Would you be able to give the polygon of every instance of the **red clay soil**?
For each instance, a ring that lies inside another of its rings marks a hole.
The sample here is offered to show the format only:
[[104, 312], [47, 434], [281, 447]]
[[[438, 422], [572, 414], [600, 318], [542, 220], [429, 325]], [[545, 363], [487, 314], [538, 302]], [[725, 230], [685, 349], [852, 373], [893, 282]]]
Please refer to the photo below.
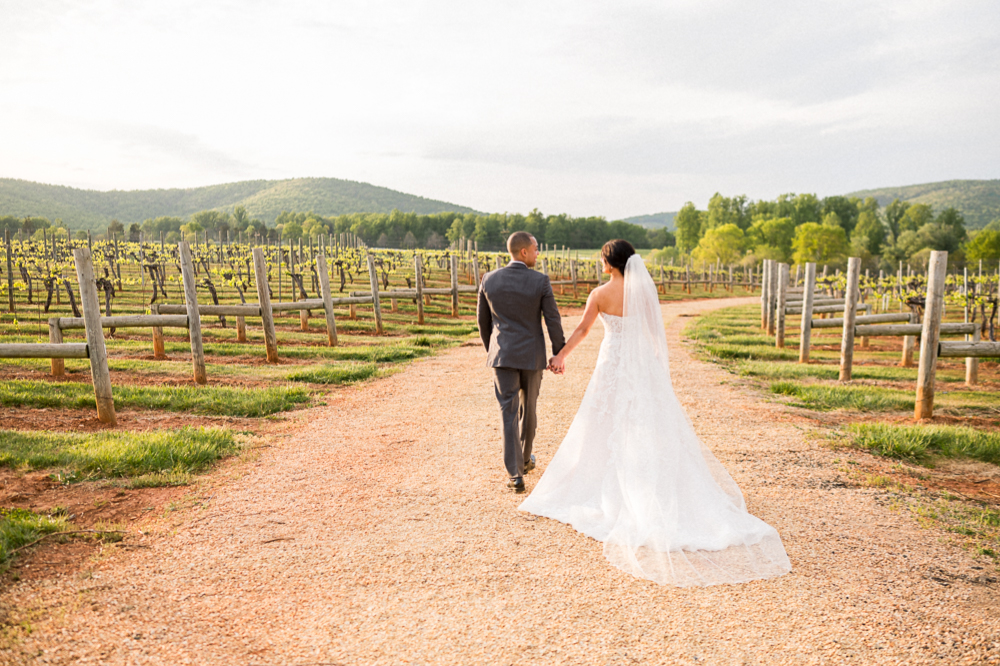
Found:
[[[102, 529], [119, 529], [135, 532], [142, 522], [162, 513], [165, 506], [191, 491], [189, 487], [169, 487], [130, 489], [114, 487], [104, 482], [84, 482], [65, 485], [44, 472], [20, 474], [8, 469], [0, 469], [0, 505], [5, 507], [29, 509], [36, 512], [49, 512], [60, 507], [71, 522], [71, 530]], [[0, 580], [0, 585], [5, 585], [15, 579], [29, 579], [48, 578], [58, 574], [67, 574], [80, 570], [90, 558], [103, 548], [101, 541], [81, 535], [72, 535], [71, 540], [64, 543], [47, 540], [18, 554], [17, 558]]]

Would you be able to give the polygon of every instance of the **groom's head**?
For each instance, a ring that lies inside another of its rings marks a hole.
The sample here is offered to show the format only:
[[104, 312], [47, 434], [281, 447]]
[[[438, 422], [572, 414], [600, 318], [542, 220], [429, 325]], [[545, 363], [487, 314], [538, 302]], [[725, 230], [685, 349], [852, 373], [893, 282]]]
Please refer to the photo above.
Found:
[[507, 240], [507, 247], [512, 259], [516, 261], [521, 261], [531, 268], [535, 265], [538, 252], [538, 247], [537, 242], [533, 236], [527, 232], [523, 231], [517, 231], [510, 235]]

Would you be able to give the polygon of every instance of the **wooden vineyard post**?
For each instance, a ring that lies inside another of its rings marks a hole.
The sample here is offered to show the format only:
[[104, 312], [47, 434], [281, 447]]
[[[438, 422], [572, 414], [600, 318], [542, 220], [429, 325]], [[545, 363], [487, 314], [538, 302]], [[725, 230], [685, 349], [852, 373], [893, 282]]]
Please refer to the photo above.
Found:
[[481, 278], [480, 273], [480, 268], [478, 262], [478, 251], [476, 251], [473, 258], [474, 284], [478, 287], [480, 283]]
[[[500, 270], [503, 266], [502, 265], [502, 259], [500, 254], [499, 253], [496, 257], [496, 270]], [[544, 268], [544, 259], [542, 259], [542, 264]]]
[[13, 287], [12, 266], [12, 249], [10, 237], [10, 230], [6, 227], [5, 232], [6, 266], [7, 278], [8, 304], [8, 312], [15, 313], [15, 304]]
[[[903, 341], [902, 357], [900, 363], [900, 367], [913, 367], [914, 347], [915, 349], [916, 336], [904, 336]], [[917, 314], [911, 310], [909, 324], [915, 324], [919, 323]]]
[[767, 280], [767, 304], [766, 329], [767, 335], [771, 336], [775, 335], [776, 295], [778, 276], [778, 262], [770, 259]]
[[237, 327], [237, 341], [243, 343], [247, 342], [245, 316], [241, 315], [236, 315]]
[[[48, 319], [49, 335], [49, 343], [55, 345], [63, 343], [63, 337], [61, 328], [59, 326], [59, 317]], [[58, 377], [64, 376], [65, 372], [64, 358], [51, 358], [51, 376]]]
[[789, 276], [789, 264], [779, 263], [776, 303], [776, 335], [775, 339], [777, 348], [784, 348], [784, 344], [786, 317], [785, 311]]
[[419, 254], [414, 254], [415, 283], [416, 293], [417, 321], [418, 325], [424, 325], [424, 320], [423, 284], [423, 276], [422, 259]]
[[[375, 266], [374, 259], [369, 252], [367, 258], [374, 312], [376, 323], [376, 334], [380, 336], [383, 334], [382, 314], [380, 305], [378, 280]], [[453, 255], [453, 267], [455, 259]]]
[[577, 263], [575, 259], [570, 259], [570, 268], [572, 284], [573, 294], [574, 300], [579, 298], [578, 288], [577, 273]]
[[848, 262], [843, 323], [839, 379], [841, 381], [850, 381], [852, 377], [852, 371], [855, 331], [855, 323], [858, 299], [860, 268], [860, 257], [850, 257]]
[[767, 292], [768, 278], [771, 260], [764, 259], [763, 264], [761, 286], [761, 328], [766, 330], [768, 318], [767, 311], [767, 306], [768, 296]]
[[207, 380], [203, 344], [201, 332], [201, 323], [197, 297], [193, 263], [189, 244], [182, 240], [179, 244], [179, 251], [184, 292], [188, 318], [188, 326], [191, 348], [194, 381], [198, 384], [206, 384]]
[[[967, 386], [975, 386], [978, 382], [978, 357], [970, 357], [966, 357], [966, 378], [965, 382]], [[981, 336], [981, 329], [978, 324], [971, 336], [972, 342], [976, 343], [980, 342]]]
[[266, 350], [266, 354], [268, 363], [278, 363], [278, 358], [276, 336], [267, 277], [267, 266], [262, 248], [254, 247], [252, 253], [254, 274]]
[[928, 282], [924, 318], [921, 335], [915, 406], [915, 420], [932, 418], [936, 373], [936, 365], [939, 340], [939, 328], [942, 315], [948, 253], [944, 251], [932, 251], [928, 262]]
[[74, 257], [81, 295], [81, 307], [85, 325], [88, 352], [99, 420], [103, 423], [113, 426], [117, 424], [105, 343], [101, 322], [100, 307], [89, 249], [79, 248], [74, 250]]
[[814, 292], [816, 281], [816, 265], [813, 261], [805, 265], [805, 278], [803, 290], [803, 300], [800, 327], [800, 339], [799, 362], [803, 364], [808, 363], [809, 359], [811, 339], [812, 316]]
[[[163, 334], [163, 327], [152, 327], [152, 334], [154, 359], [164, 359], [166, 358]], [[153, 303], [150, 307], [152, 315], [159, 315], [159, 305]]]
[[452, 316], [457, 318], [459, 313], [458, 306], [458, 281], [457, 256], [453, 254], [450, 259], [451, 279], [451, 294]]
[[326, 320], [329, 346], [337, 346], [338, 342], [335, 317], [333, 308], [325, 249], [322, 245], [316, 257], [317, 266], [321, 295], [323, 301]]

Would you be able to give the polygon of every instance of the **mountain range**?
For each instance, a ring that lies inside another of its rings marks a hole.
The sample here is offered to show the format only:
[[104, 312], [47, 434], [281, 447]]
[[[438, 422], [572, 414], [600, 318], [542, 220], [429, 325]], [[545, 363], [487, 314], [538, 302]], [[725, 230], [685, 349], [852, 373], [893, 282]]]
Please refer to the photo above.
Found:
[[370, 184], [331, 178], [297, 178], [282, 180], [255, 180], [193, 188], [175, 189], [94, 191], [14, 179], [0, 179], [0, 215], [37, 216], [63, 220], [70, 229], [104, 229], [113, 218], [125, 224], [162, 216], [187, 217], [199, 211], [213, 209], [232, 211], [235, 206], [243, 205], [251, 216], [272, 224], [281, 211], [314, 212], [325, 217], [358, 212], [388, 213], [395, 209], [422, 214], [452, 211], [465, 213], [477, 211], [467, 207], [408, 194]]
[[[422, 214], [451, 211], [466, 213], [477, 212], [469, 207], [409, 194], [365, 183], [331, 178], [302, 178], [279, 180], [256, 180], [182, 189], [95, 191], [0, 177], [0, 216], [36, 216], [62, 220], [72, 229], [104, 229], [113, 218], [125, 224], [162, 216], [188, 217], [193, 213], [210, 209], [232, 211], [235, 206], [243, 205], [252, 217], [272, 223], [282, 211], [313, 212], [326, 217], [359, 212], [388, 213], [395, 209]], [[846, 196], [875, 197], [883, 207], [896, 198], [913, 203], [927, 203], [937, 211], [952, 206], [963, 212], [969, 229], [979, 229], [1000, 218], [1000, 184], [999, 180], [957, 180], [855, 191]], [[653, 229], [674, 230], [674, 211], [624, 218], [629, 222]]]

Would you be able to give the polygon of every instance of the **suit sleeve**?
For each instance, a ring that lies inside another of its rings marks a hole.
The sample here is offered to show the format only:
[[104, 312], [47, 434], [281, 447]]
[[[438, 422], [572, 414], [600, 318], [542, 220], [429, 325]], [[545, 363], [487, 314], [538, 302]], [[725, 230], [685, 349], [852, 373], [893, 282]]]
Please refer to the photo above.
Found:
[[489, 351], [491, 337], [492, 335], [492, 313], [490, 305], [486, 297], [482, 282], [479, 287], [477, 310], [477, 320], [480, 335], [487, 352]]
[[557, 354], [561, 351], [565, 344], [564, 334], [561, 323], [561, 320], [549, 277], [545, 277], [541, 302], [542, 308], [542, 312], [552, 346], [553, 355]]

